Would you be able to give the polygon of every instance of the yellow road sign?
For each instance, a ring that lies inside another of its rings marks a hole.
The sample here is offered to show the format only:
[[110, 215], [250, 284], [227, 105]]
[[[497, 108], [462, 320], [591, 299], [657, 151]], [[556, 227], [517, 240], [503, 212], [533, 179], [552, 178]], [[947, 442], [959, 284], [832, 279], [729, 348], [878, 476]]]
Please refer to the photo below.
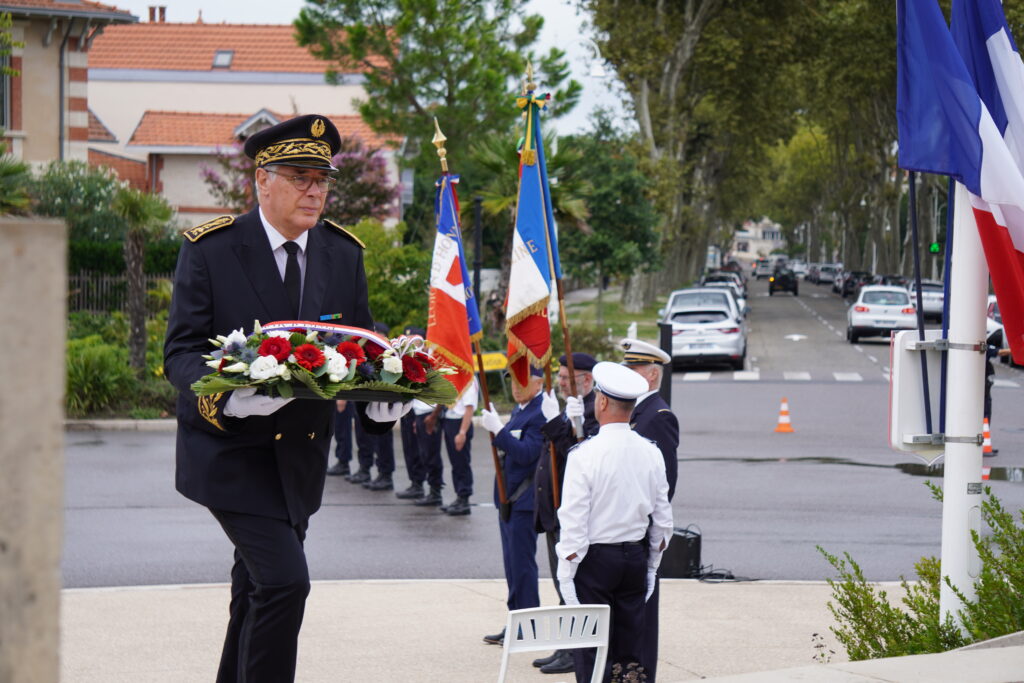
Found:
[[498, 371], [506, 369], [508, 364], [505, 354], [498, 352], [487, 352], [482, 354], [483, 365], [485, 371]]

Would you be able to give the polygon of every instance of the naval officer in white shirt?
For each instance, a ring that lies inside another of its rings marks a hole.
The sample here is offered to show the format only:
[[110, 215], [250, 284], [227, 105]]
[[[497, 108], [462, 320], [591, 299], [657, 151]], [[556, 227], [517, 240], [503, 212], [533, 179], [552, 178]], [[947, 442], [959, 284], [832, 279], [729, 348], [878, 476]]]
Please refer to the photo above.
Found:
[[[637, 398], [649, 389], [645, 378], [626, 367], [604, 361], [594, 366], [595, 416], [601, 428], [597, 434], [573, 449], [568, 457], [558, 518], [562, 534], [556, 548], [559, 560], [558, 578], [566, 604], [609, 604], [613, 611], [607, 664], [603, 680], [608, 681], [616, 670], [620, 678], [643, 669], [644, 606], [654, 589], [656, 570], [674, 530], [664, 460], [658, 447], [632, 430], [629, 421]], [[596, 653], [595, 649], [574, 650], [576, 681], [590, 681]]]

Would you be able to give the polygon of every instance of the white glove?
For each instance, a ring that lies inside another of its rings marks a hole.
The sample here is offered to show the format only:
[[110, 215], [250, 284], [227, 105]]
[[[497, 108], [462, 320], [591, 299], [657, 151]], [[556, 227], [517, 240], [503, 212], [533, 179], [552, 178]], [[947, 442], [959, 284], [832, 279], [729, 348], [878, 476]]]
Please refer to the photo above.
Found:
[[569, 396], [566, 401], [566, 407], [565, 411], [566, 415], [570, 420], [574, 420], [582, 418], [584, 414], [584, 405], [582, 397], [577, 397]]
[[647, 573], [647, 588], [645, 598], [645, 603], [649, 600], [655, 590], [657, 569], [653, 567], [649, 567]]
[[224, 408], [224, 415], [231, 417], [243, 418], [253, 416], [268, 416], [293, 400], [295, 398], [270, 397], [256, 393], [256, 387], [243, 387], [232, 392]]
[[489, 406], [489, 410], [486, 409], [482, 410], [482, 416], [481, 421], [484, 428], [488, 430], [491, 434], [496, 435], [503, 429], [504, 425], [497, 413], [492, 402]]
[[546, 421], [550, 421], [556, 418], [561, 413], [559, 405], [553, 389], [548, 392], [542, 394], [541, 411]]
[[412, 406], [412, 401], [405, 402], [370, 402], [367, 404], [366, 415], [370, 420], [380, 423], [384, 423], [393, 422], [398, 420], [411, 410]]
[[573, 579], [559, 579], [559, 586], [561, 595], [566, 605], [578, 605], [581, 604], [577, 595]]

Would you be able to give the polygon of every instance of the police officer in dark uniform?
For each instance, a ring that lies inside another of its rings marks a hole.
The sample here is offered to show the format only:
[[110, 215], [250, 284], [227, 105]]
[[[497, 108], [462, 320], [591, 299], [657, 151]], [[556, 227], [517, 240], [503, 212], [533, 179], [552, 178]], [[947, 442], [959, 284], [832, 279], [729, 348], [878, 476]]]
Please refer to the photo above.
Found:
[[[625, 352], [622, 364], [641, 374], [648, 382], [648, 391], [637, 399], [630, 421], [632, 427], [638, 434], [656, 443], [664, 458], [666, 475], [669, 487], [668, 496], [669, 502], [673, 498], [676, 485], [678, 468], [679, 423], [677, 418], [659, 393], [665, 364], [672, 362], [669, 354], [655, 345], [642, 341], [628, 338], [621, 341], [621, 345]], [[654, 591], [646, 603], [644, 653], [642, 658], [649, 683], [655, 682], [658, 649], [658, 606], [660, 591], [660, 582], [656, 581]]]
[[[297, 640], [310, 583], [303, 545], [309, 518], [320, 507], [336, 406], [334, 402], [263, 397], [249, 388], [198, 398], [189, 386], [209, 371], [202, 356], [212, 350], [208, 339], [239, 329], [250, 331], [255, 321], [315, 320], [330, 313], [343, 324], [371, 328], [361, 242], [342, 228], [319, 218], [331, 185], [331, 159], [341, 145], [337, 129], [325, 116], [297, 117], [255, 134], [246, 141], [245, 154], [256, 161], [255, 184], [260, 206], [242, 217], [223, 216], [186, 231], [176, 270], [164, 355], [165, 374], [180, 392], [177, 403], [176, 487], [183, 495], [209, 508], [235, 547], [229, 622], [216, 681], [285, 682], [294, 680]], [[367, 431], [385, 433], [406, 410], [402, 404], [373, 403], [356, 406]]]
[[[599, 425], [594, 415], [593, 368], [596, 362], [592, 355], [581, 352], [573, 352], [576, 389], [581, 399], [570, 392], [568, 358], [563, 354], [559, 359], [558, 384], [560, 393], [567, 401], [566, 410], [562, 413], [552, 392], [542, 397], [542, 412], [547, 421], [542, 430], [547, 440], [555, 446], [559, 490], [561, 490], [566, 464], [567, 453], [578, 441], [571, 413], [581, 412], [584, 439], [597, 433]], [[535, 491], [535, 509], [534, 520], [536, 532], [546, 534], [550, 571], [559, 599], [560, 604], [564, 604], [556, 574], [558, 559], [554, 548], [559, 539], [557, 512], [552, 494], [552, 485], [550, 447], [546, 445], [541, 454], [534, 477]], [[574, 670], [574, 659], [569, 650], [557, 650], [552, 655], [534, 660], [533, 664], [544, 673], [568, 673]]]

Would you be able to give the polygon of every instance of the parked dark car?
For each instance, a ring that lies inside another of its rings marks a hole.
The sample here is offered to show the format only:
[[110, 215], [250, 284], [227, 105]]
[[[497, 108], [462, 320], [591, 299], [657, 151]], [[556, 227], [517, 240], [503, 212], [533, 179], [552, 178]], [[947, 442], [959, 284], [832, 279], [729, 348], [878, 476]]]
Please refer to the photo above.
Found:
[[842, 288], [840, 292], [842, 297], [856, 296], [862, 286], [869, 283], [872, 277], [871, 273], [864, 271], [852, 271], [847, 273], [842, 282]]
[[907, 287], [909, 283], [909, 279], [905, 276], [896, 274], [882, 274], [873, 276], [869, 284], [878, 285]]
[[786, 269], [778, 269], [769, 277], [769, 295], [773, 296], [776, 291], [788, 291], [792, 292], [794, 296], [798, 296], [798, 278], [792, 270]]

